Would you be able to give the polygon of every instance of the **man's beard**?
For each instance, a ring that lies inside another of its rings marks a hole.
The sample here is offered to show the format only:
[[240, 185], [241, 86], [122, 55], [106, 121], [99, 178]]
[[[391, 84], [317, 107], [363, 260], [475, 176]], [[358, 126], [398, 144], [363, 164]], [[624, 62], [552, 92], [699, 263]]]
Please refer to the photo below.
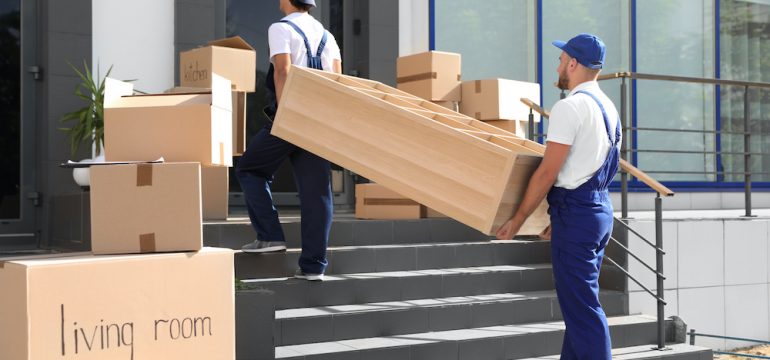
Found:
[[568, 90], [569, 80], [568, 80], [566, 72], [564, 72], [559, 74], [558, 82], [557, 83], [557, 87], [562, 90]]

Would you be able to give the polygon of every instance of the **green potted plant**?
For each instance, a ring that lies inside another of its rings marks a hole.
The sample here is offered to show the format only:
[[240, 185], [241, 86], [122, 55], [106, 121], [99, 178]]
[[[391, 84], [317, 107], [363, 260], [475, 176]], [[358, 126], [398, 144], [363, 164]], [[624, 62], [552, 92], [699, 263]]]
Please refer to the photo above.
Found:
[[[92, 144], [92, 159], [85, 159], [80, 162], [91, 162], [95, 160], [104, 159], [103, 151], [104, 145], [104, 102], [105, 78], [111, 74], [112, 65], [103, 79], [95, 79], [84, 59], [82, 72], [68, 61], [69, 65], [81, 80], [74, 89], [74, 95], [86, 102], [84, 106], [63, 116], [60, 121], [64, 123], [75, 122], [70, 128], [59, 128], [69, 134], [72, 156], [76, 154], [81, 144]], [[73, 177], [80, 186], [86, 186], [90, 185], [88, 167], [73, 170]]]

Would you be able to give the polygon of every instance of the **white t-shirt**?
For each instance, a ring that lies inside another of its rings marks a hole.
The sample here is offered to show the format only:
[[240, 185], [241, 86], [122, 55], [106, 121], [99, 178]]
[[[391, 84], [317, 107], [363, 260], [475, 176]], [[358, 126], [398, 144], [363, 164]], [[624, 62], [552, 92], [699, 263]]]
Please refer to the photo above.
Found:
[[581, 84], [574, 88], [566, 98], [557, 102], [552, 108], [548, 126], [547, 141], [568, 145], [571, 145], [568, 156], [558, 175], [554, 186], [569, 189], [575, 189], [590, 179], [604, 162], [611, 148], [601, 110], [596, 102], [589, 95], [575, 93], [582, 90], [590, 93], [597, 97], [602, 104], [607, 114], [611, 133], [614, 139], [616, 126], [620, 126], [618, 113], [613, 103], [599, 87], [597, 81], [589, 81]]
[[[289, 24], [278, 22], [271, 25], [268, 31], [268, 36], [271, 62], [274, 62], [274, 56], [278, 54], [291, 54], [291, 58], [292, 64], [303, 67], [307, 67], [307, 50], [302, 36], [293, 28]], [[314, 57], [317, 51], [325, 30], [322, 24], [306, 12], [295, 12], [281, 19], [290, 21], [296, 25], [304, 32], [307, 37]], [[327, 41], [321, 56], [323, 70], [328, 71], [333, 71], [333, 60], [341, 60], [340, 49], [333, 35], [327, 32]]]

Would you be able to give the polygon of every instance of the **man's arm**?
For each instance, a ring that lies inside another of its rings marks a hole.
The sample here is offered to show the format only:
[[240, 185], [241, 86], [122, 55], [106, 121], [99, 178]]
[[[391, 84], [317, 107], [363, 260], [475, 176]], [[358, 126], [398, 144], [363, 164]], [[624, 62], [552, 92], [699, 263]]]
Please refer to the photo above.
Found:
[[512, 239], [518, 232], [525, 221], [543, 200], [555, 182], [557, 176], [567, 157], [571, 146], [553, 142], [547, 142], [543, 159], [531, 178], [528, 185], [523, 199], [519, 207], [513, 217], [503, 224], [496, 234], [498, 239]]
[[335, 73], [341, 74], [342, 72], [342, 61], [337, 59], [333, 60], [332, 71]]
[[283, 89], [291, 66], [291, 61], [290, 54], [277, 54], [273, 56], [274, 74], [274, 78], [277, 101], [280, 103]]

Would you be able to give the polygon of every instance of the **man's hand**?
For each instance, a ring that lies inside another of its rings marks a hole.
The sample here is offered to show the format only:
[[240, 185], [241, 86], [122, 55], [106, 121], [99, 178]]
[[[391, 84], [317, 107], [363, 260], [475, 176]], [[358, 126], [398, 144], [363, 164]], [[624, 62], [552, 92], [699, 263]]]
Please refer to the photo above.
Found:
[[542, 240], [551, 240], [551, 225], [549, 225], [537, 236]]
[[515, 218], [511, 218], [501, 226], [496, 233], [497, 240], [509, 240], [513, 238], [518, 232], [522, 226], [521, 222], [515, 220]]

